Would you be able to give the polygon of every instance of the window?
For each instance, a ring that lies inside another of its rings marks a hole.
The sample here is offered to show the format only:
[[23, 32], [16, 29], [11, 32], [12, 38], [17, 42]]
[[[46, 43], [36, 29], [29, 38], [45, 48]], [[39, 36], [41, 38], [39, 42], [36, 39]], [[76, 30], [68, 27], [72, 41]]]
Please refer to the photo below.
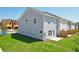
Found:
[[11, 29], [11, 27], [8, 27], [8, 29]]
[[10, 23], [9, 23], [10, 25], [12, 24]]
[[48, 36], [52, 35], [52, 30], [49, 30], [48, 32]]
[[27, 24], [27, 19], [25, 21]]
[[36, 22], [36, 18], [34, 18], [34, 25]]
[[44, 32], [40, 31], [41, 34]]
[[18, 29], [18, 27], [15, 27], [15, 29]]
[[50, 21], [47, 23], [50, 24]]

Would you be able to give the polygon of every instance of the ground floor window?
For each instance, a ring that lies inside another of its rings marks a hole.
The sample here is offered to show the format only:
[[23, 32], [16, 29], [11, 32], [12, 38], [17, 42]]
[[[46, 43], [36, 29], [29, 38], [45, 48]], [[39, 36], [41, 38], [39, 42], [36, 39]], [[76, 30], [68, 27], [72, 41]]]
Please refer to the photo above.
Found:
[[11, 29], [11, 27], [8, 27], [8, 29]]
[[18, 27], [15, 27], [15, 29], [18, 29]]
[[44, 32], [40, 31], [41, 34]]
[[52, 30], [49, 30], [48, 32], [48, 36], [51, 36], [52, 34]]

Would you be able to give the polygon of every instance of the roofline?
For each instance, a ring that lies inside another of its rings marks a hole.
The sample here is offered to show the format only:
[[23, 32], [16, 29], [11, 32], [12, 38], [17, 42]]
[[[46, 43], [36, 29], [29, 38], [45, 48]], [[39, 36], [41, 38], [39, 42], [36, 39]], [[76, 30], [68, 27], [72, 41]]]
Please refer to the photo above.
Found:
[[63, 18], [54, 14], [48, 13], [50, 12], [45, 12], [45, 13], [58, 18], [62, 19], [69, 22], [73, 23], [75, 23], [71, 21]]
[[30, 10], [34, 10], [35, 12], [38, 11], [38, 13], [42, 14], [40, 15], [46, 14], [59, 18], [66, 21], [70, 22], [74, 24], [75, 23], [71, 21], [61, 17], [54, 14], [48, 12], [44, 12], [33, 8], [31, 7], [26, 7], [28, 8], [24, 10], [23, 15], [24, 13], [24, 12], [30, 9]]

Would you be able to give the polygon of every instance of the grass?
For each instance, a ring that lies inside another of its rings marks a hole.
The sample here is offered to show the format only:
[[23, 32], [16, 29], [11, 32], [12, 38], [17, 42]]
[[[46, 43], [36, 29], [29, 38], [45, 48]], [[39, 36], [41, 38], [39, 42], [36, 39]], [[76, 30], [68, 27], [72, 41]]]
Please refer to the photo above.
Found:
[[14, 34], [12, 35], [8, 34], [4, 36], [0, 35], [0, 46], [4, 52], [67, 52], [65, 51], [70, 52], [70, 51], [74, 52], [78, 52], [79, 50], [79, 34], [76, 34], [69, 38], [65, 38], [59, 41], [58, 42], [49, 40], [47, 41], [43, 41], [39, 40], [29, 37], [24, 36], [19, 34]]

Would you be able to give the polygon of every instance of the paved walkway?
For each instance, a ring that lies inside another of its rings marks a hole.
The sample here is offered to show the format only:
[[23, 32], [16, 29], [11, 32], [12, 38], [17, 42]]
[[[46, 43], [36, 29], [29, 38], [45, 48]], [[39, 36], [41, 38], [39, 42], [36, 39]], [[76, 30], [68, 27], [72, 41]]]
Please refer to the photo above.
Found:
[[3, 52], [1, 48], [0, 47], [0, 52]]
[[52, 37], [54, 38], [50, 38], [50, 40], [58, 41], [64, 38], [58, 37]]

